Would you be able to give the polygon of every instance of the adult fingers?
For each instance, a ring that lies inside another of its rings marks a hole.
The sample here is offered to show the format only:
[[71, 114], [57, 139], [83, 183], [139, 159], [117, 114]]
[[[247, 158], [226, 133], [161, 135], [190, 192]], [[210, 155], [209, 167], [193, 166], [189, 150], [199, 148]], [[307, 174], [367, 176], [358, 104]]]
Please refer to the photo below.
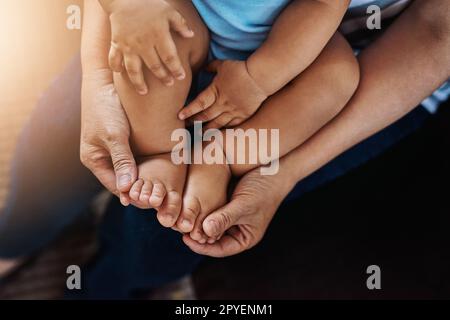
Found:
[[218, 237], [230, 228], [236, 224], [242, 213], [243, 204], [242, 204], [237, 197], [223, 207], [217, 210], [212, 213], [204, 220], [203, 225], [203, 230], [209, 237], [214, 238]]
[[110, 159], [103, 158], [94, 160], [89, 155], [85, 155], [84, 156], [82, 152], [81, 160], [84, 166], [85, 166], [91, 171], [104, 187], [114, 194], [118, 196], [119, 194], [116, 184], [116, 176], [112, 165]]
[[[193, 239], [188, 235], [183, 235], [183, 242], [193, 251], [198, 254], [204, 255], [212, 257], [219, 258], [225, 257], [233, 255], [240, 253], [244, 251], [248, 248], [241, 243], [238, 238], [230, 234], [225, 234], [221, 239], [216, 242], [212, 244], [207, 243], [201, 244]], [[239, 230], [235, 232], [240, 232]]]
[[134, 157], [128, 142], [128, 140], [112, 140], [108, 143], [107, 148], [110, 153], [111, 158], [116, 178], [116, 184], [117, 188], [120, 192], [125, 193], [129, 192], [133, 184], [137, 178], [137, 169]]

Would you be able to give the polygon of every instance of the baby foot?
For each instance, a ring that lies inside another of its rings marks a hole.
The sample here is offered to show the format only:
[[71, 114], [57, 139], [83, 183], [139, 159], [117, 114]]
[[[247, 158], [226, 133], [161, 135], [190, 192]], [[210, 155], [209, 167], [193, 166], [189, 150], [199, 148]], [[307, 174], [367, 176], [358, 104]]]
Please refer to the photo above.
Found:
[[170, 153], [157, 155], [137, 159], [138, 165], [138, 179], [133, 185], [129, 193], [130, 198], [140, 207], [148, 207], [155, 208], [158, 212], [157, 217], [160, 223], [165, 227], [173, 227], [179, 216], [182, 204], [182, 196], [186, 175], [186, 165], [176, 165], [172, 162]]
[[183, 199], [183, 205], [180, 216], [177, 223], [177, 227], [181, 232], [190, 233], [191, 238], [203, 244], [207, 242], [212, 243], [217, 239], [210, 239], [203, 231], [202, 224], [204, 220], [210, 213], [224, 205], [227, 199], [227, 189], [231, 174], [229, 167], [225, 164], [215, 164], [211, 165], [205, 164], [198, 165], [194, 164], [189, 167], [187, 182]]

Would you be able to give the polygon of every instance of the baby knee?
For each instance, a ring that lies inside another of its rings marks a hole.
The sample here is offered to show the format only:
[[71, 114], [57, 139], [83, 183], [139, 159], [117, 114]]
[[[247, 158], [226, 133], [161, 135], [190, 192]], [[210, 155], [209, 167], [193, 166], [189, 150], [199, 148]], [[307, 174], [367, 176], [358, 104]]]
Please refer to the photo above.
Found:
[[342, 103], [337, 103], [343, 107], [347, 103], [354, 94], [357, 89], [359, 85], [360, 77], [360, 71], [359, 64], [357, 58], [353, 55], [347, 55], [336, 61], [336, 62], [333, 66], [333, 70], [330, 70], [330, 76], [335, 80], [334, 87], [336, 94], [337, 101]]

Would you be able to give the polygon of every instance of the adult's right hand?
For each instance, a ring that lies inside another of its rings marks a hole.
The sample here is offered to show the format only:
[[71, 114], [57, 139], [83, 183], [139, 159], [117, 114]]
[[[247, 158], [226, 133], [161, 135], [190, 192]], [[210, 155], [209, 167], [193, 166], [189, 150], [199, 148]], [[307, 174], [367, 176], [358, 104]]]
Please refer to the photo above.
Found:
[[130, 205], [130, 200], [127, 194], [137, 176], [136, 164], [129, 144], [130, 128], [128, 120], [112, 81], [112, 75], [110, 70], [100, 70], [83, 75], [82, 94], [82, 122], [80, 156], [82, 162], [99, 180], [108, 190], [120, 197], [122, 205]]

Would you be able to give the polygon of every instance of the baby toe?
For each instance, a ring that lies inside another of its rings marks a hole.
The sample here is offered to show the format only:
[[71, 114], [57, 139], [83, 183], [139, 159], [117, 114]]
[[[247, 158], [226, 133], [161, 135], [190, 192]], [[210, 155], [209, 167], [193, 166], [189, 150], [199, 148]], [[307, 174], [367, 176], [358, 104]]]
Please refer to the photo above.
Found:
[[159, 222], [165, 227], [169, 228], [173, 227], [177, 220], [180, 213], [181, 207], [181, 197], [179, 193], [175, 191], [170, 191], [165, 197], [165, 199], [161, 209], [158, 212], [157, 217]]
[[146, 180], [143, 185], [141, 191], [139, 198], [139, 201], [144, 203], [148, 203], [149, 199], [153, 189], [153, 185], [151, 181]]
[[196, 224], [194, 227], [194, 228], [190, 234], [191, 238], [201, 244], [205, 244], [207, 242], [208, 238], [206, 234], [203, 231], [201, 227], [201, 224], [196, 223]]
[[165, 186], [161, 183], [157, 182], [155, 183], [154, 183], [152, 192], [149, 201], [150, 205], [154, 208], [158, 208], [162, 205], [167, 192]]
[[197, 198], [189, 197], [185, 197], [183, 200], [183, 206], [180, 217], [177, 222], [177, 226], [182, 232], [187, 233], [191, 232], [194, 228], [195, 222], [199, 214], [200, 214], [201, 208], [200, 204]]
[[144, 182], [142, 179], [138, 179], [133, 185], [129, 193], [130, 198], [135, 201], [138, 201], [141, 194], [141, 191], [144, 184]]

